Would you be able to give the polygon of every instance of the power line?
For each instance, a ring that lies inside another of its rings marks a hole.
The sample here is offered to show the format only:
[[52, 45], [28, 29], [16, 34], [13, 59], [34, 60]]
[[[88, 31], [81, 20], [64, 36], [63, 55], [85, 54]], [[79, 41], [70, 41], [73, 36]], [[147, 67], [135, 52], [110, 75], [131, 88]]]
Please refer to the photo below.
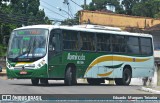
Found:
[[51, 17], [52, 16], [48, 16], [51, 20], [58, 21], [63, 21], [63, 20]]
[[72, 17], [74, 17], [72, 13], [72, 10], [70, 4], [69, 6], [69, 10]]
[[78, 6], [82, 8], [81, 5], [80, 5], [74, 1], [72, 0], [70, 1], [72, 2]]
[[[67, 5], [68, 9], [67, 15], [68, 14], [69, 14], [71, 18], [75, 18], [74, 17], [71, 11], [71, 7], [69, 2], [67, 1], [69, 0], [64, 0], [64, 2], [63, 3]], [[66, 11], [65, 10], [65, 12], [66, 12]]]
[[58, 8], [42, 0], [40, 1], [48, 5], [57, 9]]
[[85, 11], [86, 7], [86, 0], [84, 0], [84, 8], [83, 8]]
[[[11, 13], [5, 13], [2, 11], [0, 11], [0, 22], [2, 23], [6, 23], [11, 24], [9, 23], [18, 24], [22, 24], [20, 25], [25, 24], [34, 24], [47, 23], [47, 21], [45, 21], [45, 18], [40, 18], [32, 16], [26, 16], [26, 14], [21, 14], [13, 13], [15, 14]], [[59, 20], [57, 21], [61, 21], [63, 20]], [[48, 21], [50, 21], [49, 19]]]
[[[4, 12], [0, 11], [0, 22], [3, 23], [8, 23], [19, 24], [28, 23], [32, 23], [36, 24], [41, 22], [41, 21], [46, 19], [42, 18], [43, 19], [39, 18], [32, 16], [27, 16], [24, 14], [15, 14], [17, 13], [12, 14], [8, 13], [9, 14], [5, 13], [2, 13]], [[55, 13], [65, 18], [66, 18], [66, 17], [52, 10], [51, 10], [48, 8], [44, 6], [42, 7], [44, 7], [50, 11]]]
[[[3, 23], [7, 23], [20, 24], [26, 23], [39, 24], [40, 21], [41, 23], [42, 19], [32, 18], [26, 17], [24, 20], [24, 16], [19, 16], [15, 15], [11, 14], [13, 15], [8, 15], [4, 13], [1, 12], [0, 15], [0, 21]], [[30, 22], [30, 20], [31, 20], [31, 21]], [[33, 23], [33, 21], [34, 21], [34, 22]]]
[[[72, 18], [74, 16], [72, 16], [66, 11], [60, 8], [54, 6], [46, 2], [41, 0], [42, 2], [50, 6], [50, 7], [54, 7], [55, 9], [59, 9], [60, 11], [64, 11], [66, 13]], [[61, 15], [61, 14], [60, 13], [60, 15]]]
[[43, 7], [50, 11], [51, 11], [56, 14], [62, 17], [66, 18], [68, 18], [64, 16], [50, 9], [43, 5], [40, 5]]
[[70, 11], [70, 15], [72, 16], [73, 19], [75, 17], [72, 15], [70, 3], [69, 2], [67, 3], [68, 9], [68, 14]]
[[[7, 14], [3, 12], [0, 11], [0, 15], [4, 17], [4, 16], [8, 17], [12, 16], [13, 17], [12, 20], [14, 18], [23, 19], [21, 20], [26, 19], [31, 19], [42, 20], [43, 19], [44, 21], [44, 18], [40, 19], [34, 16], [28, 16], [27, 18], [26, 14], [20, 14], [16, 13], [12, 14], [14, 13], [8, 14]], [[46, 17], [47, 17], [47, 16], [46, 15]]]
[[[34, 16], [26, 17], [26, 15], [23, 15], [23, 14], [18, 14], [17, 16], [16, 14], [5, 14], [5, 13], [2, 13], [2, 12], [0, 13], [0, 18], [4, 18], [4, 21], [5, 19], [9, 18], [9, 19], [12, 19], [12, 20], [23, 20], [24, 21], [26, 18], [28, 21], [30, 19], [42, 20], [42, 19], [35, 18]], [[11, 16], [12, 18], [10, 18]], [[44, 19], [43, 20], [44, 20]]]
[[[45, 22], [43, 23], [48, 22], [44, 19], [46, 18], [41, 18], [30, 15], [29, 16], [26, 14], [19, 14], [15, 12], [13, 13], [4, 13], [4, 12], [0, 10], [0, 18], [2, 23], [3, 23], [3, 21], [7, 21], [4, 23], [9, 23], [13, 22], [14, 23], [18, 22], [22, 24], [25, 23], [31, 23], [29, 22], [36, 23], [37, 22], [38, 23], [43, 22], [41, 23]], [[62, 15], [61, 15], [61, 16], [65, 17]], [[33, 7], [35, 8], [34, 5]], [[46, 15], [45, 17], [47, 17]]]
[[[44, 20], [45, 21], [45, 18], [39, 18], [39, 17], [35, 17], [31, 15], [28, 16], [27, 14], [18, 14], [18, 13], [14, 12], [14, 14], [11, 12], [10, 13], [4, 13], [4, 11], [0, 11], [0, 15], [3, 16], [1, 18], [4, 18], [4, 21], [7, 18], [11, 19], [12, 21], [14, 18], [15, 20], [19, 21], [19, 20], [24, 21], [23, 23], [26, 22], [27, 24], [28, 20], [32, 20], [35, 19], [41, 21]], [[12, 19], [10, 17], [12, 17]], [[46, 17], [46, 16], [45, 16]], [[5, 17], [6, 17], [6, 18]], [[24, 20], [25, 20], [25, 21]]]

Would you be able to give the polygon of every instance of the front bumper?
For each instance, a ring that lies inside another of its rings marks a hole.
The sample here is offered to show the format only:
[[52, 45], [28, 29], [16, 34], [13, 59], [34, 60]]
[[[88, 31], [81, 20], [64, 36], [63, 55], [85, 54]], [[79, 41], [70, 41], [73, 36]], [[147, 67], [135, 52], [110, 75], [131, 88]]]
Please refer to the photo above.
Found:
[[39, 78], [47, 78], [48, 76], [47, 65], [42, 66], [40, 69], [25, 69], [24, 71], [28, 73], [26, 74], [21, 74], [19, 73], [23, 70], [19, 70], [9, 69], [7, 67], [7, 75], [9, 79], [14, 78], [20, 79], [24, 79]]

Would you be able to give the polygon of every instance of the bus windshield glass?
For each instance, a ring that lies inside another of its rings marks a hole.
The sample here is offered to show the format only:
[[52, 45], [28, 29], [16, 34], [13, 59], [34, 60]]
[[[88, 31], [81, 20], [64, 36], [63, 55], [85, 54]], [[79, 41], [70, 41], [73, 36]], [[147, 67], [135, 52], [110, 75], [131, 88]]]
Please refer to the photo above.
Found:
[[16, 30], [12, 32], [9, 45], [8, 54], [8, 59], [12, 59], [14, 61], [25, 61], [27, 60], [31, 61], [32, 59], [36, 59], [36, 58], [38, 59], [42, 57], [46, 54], [46, 42], [47, 38], [48, 30], [44, 29], [24, 29], [22, 30]]

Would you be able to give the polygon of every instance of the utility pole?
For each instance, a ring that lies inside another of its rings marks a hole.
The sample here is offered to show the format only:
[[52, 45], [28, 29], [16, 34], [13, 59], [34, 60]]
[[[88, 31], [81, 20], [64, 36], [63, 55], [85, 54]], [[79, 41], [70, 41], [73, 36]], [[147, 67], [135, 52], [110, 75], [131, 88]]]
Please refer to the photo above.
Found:
[[68, 5], [69, 1], [68, 3], [68, 0], [64, 0], [63, 3]]
[[84, 8], [83, 8], [85, 11], [86, 7], [86, 0], [84, 0]]
[[56, 8], [60, 11], [61, 11], [65, 12], [68, 16], [68, 19], [70, 17], [71, 18], [73, 17], [69, 14], [70, 13], [58, 7]]
[[3, 24], [1, 24], [1, 35], [0, 36], [2, 37], [0, 37], [3, 42]]
[[3, 36], [3, 30], [2, 32], [3, 28], [3, 25], [1, 23], [1, 36]]
[[68, 16], [68, 20], [69, 18], [69, 4], [68, 0], [64, 0], [64, 2], [62, 3], [67, 4], [68, 8], [68, 14], [67, 12]]

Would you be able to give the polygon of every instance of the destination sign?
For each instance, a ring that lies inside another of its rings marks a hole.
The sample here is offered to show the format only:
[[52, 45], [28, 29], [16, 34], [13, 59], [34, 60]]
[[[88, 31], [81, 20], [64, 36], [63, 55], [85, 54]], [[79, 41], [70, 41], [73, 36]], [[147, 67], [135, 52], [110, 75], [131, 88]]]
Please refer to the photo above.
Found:
[[17, 33], [19, 35], [41, 35], [45, 34], [46, 30], [42, 29], [28, 29], [24, 30], [18, 30]]

